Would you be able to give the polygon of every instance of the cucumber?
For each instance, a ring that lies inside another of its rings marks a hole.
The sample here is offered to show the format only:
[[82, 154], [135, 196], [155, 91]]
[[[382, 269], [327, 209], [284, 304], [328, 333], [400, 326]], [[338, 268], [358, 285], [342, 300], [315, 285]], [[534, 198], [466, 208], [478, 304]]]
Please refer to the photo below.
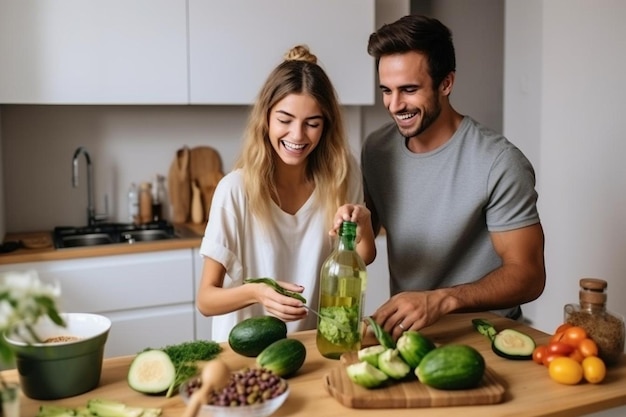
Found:
[[532, 359], [532, 355], [536, 345], [534, 339], [522, 332], [512, 329], [504, 329], [496, 334], [492, 342], [492, 351], [498, 355], [507, 359], [520, 360], [528, 360]]
[[479, 385], [483, 377], [485, 369], [485, 361], [481, 354], [475, 349], [467, 345], [457, 344], [453, 344], [436, 348], [427, 353], [422, 359], [415, 371], [417, 378], [424, 384], [438, 389], [449, 390], [466, 389], [473, 388]]
[[281, 377], [288, 377], [292, 375], [301, 368], [306, 358], [306, 349], [303, 343], [296, 339], [285, 338], [274, 342], [264, 349], [256, 358], [256, 363], [261, 367], [270, 370], [275, 374]]
[[397, 348], [400, 355], [409, 366], [414, 369], [418, 366], [422, 359], [427, 353], [436, 348], [435, 344], [430, 340], [417, 331], [405, 331], [400, 337], [397, 342]]
[[159, 416], [161, 413], [161, 409], [150, 409], [130, 406], [118, 401], [112, 400], [108, 400], [96, 398], [88, 401], [87, 406], [88, 411], [93, 415], [103, 417], [130, 417]]
[[400, 357], [397, 349], [387, 349], [378, 356], [378, 369], [382, 371], [391, 378], [398, 380], [407, 376], [411, 372], [411, 367]]
[[488, 321], [484, 319], [473, 319], [472, 324], [477, 331], [490, 339], [492, 351], [497, 355], [506, 359], [519, 360], [528, 360], [532, 359], [532, 354], [536, 346], [534, 339], [525, 333], [512, 329], [507, 329], [497, 332], [494, 326]]
[[285, 339], [287, 335], [287, 325], [281, 320], [272, 316], [259, 316], [246, 319], [235, 325], [230, 331], [228, 341], [229, 345], [234, 352], [247, 357], [256, 357], [267, 347], [278, 340]]
[[370, 347], [362, 348], [357, 353], [358, 360], [370, 363], [373, 367], [378, 367], [378, 359], [381, 353], [382, 353], [387, 349], [381, 345], [375, 345]]
[[378, 387], [384, 384], [389, 378], [386, 374], [370, 364], [369, 362], [362, 361], [350, 365], [346, 367], [347, 374], [350, 380], [359, 385], [369, 389]]
[[176, 374], [176, 369], [171, 359], [164, 351], [156, 349], [149, 349], [138, 354], [131, 363], [127, 376], [127, 381], [130, 387], [136, 391], [147, 394], [157, 394], [165, 392], [175, 380]]

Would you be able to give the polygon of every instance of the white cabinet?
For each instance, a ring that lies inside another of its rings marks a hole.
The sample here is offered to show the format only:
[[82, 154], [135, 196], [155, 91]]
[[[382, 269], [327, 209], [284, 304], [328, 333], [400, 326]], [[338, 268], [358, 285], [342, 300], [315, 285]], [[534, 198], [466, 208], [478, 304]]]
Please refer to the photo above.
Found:
[[187, 29], [186, 0], [4, 0], [0, 0], [0, 103], [37, 104], [181, 104], [188, 103], [187, 68]]
[[90, 0], [0, 0], [0, 104], [251, 104], [268, 74], [282, 59], [283, 54], [297, 42], [309, 45], [336, 87], [341, 103], [345, 105], [374, 105], [374, 61], [366, 52], [367, 39], [374, 29], [374, 0], [234, 0], [224, 1], [202, 0]]
[[86, 312], [102, 314], [112, 319], [112, 326], [105, 349], [105, 357], [134, 354], [148, 347], [157, 348], [194, 339], [195, 292], [193, 278], [192, 249], [182, 249], [169, 251], [79, 259], [4, 265], [0, 267], [0, 271], [35, 269], [43, 281], [59, 281], [61, 288], [61, 310], [68, 312]]
[[252, 104], [262, 84], [273, 68], [281, 62], [284, 53], [294, 45], [300, 43], [307, 44], [318, 58], [318, 62], [327, 72], [337, 91], [341, 103], [345, 105], [374, 105], [374, 61], [367, 53], [367, 40], [375, 28], [375, 10], [374, 0], [264, 0], [237, 0], [221, 1], [189, 0], [190, 100], [192, 104]]

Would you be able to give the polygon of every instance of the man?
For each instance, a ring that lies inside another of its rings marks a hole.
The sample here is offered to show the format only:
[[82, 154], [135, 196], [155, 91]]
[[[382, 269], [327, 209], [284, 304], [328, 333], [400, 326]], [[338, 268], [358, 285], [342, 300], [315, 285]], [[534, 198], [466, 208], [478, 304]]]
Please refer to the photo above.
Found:
[[544, 237], [537, 210], [534, 170], [522, 152], [505, 138], [455, 110], [450, 103], [455, 77], [455, 55], [451, 32], [438, 20], [418, 15], [410, 15], [382, 27], [370, 36], [367, 52], [376, 59], [383, 102], [394, 121], [374, 132], [365, 140], [361, 157], [366, 197], [374, 233], [384, 226], [388, 244], [391, 298], [373, 313], [374, 319], [396, 338], [405, 330], [417, 330], [432, 324], [447, 313], [491, 310], [516, 320], [521, 317], [520, 305], [532, 301], [541, 295], [545, 286]]

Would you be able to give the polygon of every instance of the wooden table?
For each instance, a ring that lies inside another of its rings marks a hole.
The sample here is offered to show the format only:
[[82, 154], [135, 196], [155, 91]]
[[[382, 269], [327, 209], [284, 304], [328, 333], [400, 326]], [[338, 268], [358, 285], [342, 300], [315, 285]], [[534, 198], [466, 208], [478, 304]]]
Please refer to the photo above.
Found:
[[[487, 339], [472, 328], [471, 319], [477, 317], [489, 318], [498, 328], [510, 327], [525, 331], [539, 343], [547, 343], [549, 335], [515, 322], [486, 313], [449, 315], [435, 325], [421, 331], [438, 344], [452, 343], [466, 343], [478, 349], [484, 356], [488, 366], [500, 376], [506, 388], [505, 400], [498, 404], [412, 409], [393, 409], [394, 417], [418, 415], [422, 417], [443, 416], [483, 417], [488, 416], [560, 416], [567, 417], [578, 416], [626, 404], [626, 354], [617, 367], [610, 368], [604, 383], [596, 385], [584, 383], [574, 386], [560, 385], [550, 379], [546, 368], [529, 361], [512, 361], [501, 358], [492, 353]], [[321, 357], [316, 348], [314, 330], [288, 335], [304, 342], [307, 349], [307, 359], [296, 375], [289, 379], [291, 393], [284, 405], [276, 412], [274, 416], [322, 416], [326, 417], [377, 416], [390, 411], [378, 409], [368, 410], [347, 408], [329, 395], [324, 388], [324, 376], [334, 367], [340, 366], [338, 362]], [[135, 392], [127, 386], [126, 377], [132, 357], [118, 357], [105, 360], [101, 382], [98, 388], [80, 396], [54, 401], [39, 401], [22, 397], [21, 417], [34, 416], [41, 404], [57, 404], [71, 406], [84, 405], [90, 398], [101, 398], [118, 400], [131, 405], [146, 407], [163, 407], [163, 417], [180, 416], [185, 406], [179, 395], [170, 398], [147, 396]], [[224, 351], [220, 357], [234, 369], [254, 365], [254, 359], [236, 355], [224, 344]], [[4, 371], [3, 377], [13, 380], [17, 379], [16, 371]]]

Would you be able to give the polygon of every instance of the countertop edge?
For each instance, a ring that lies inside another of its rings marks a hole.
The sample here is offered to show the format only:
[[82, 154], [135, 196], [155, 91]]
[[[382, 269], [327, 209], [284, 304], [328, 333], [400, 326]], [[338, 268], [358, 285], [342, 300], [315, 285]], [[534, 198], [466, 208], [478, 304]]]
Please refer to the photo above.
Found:
[[[204, 226], [191, 224], [174, 224], [176, 231], [180, 237], [173, 239], [134, 243], [130, 244], [124, 243], [75, 248], [56, 249], [52, 246], [34, 249], [22, 247], [12, 252], [0, 254], [0, 265], [6, 265], [33, 262], [79, 259], [85, 258], [154, 252], [181, 249], [191, 249], [200, 247]], [[11, 233], [6, 236], [5, 241], [29, 239], [43, 239], [47, 238], [51, 241], [51, 231], [41, 231], [39, 232]]]

